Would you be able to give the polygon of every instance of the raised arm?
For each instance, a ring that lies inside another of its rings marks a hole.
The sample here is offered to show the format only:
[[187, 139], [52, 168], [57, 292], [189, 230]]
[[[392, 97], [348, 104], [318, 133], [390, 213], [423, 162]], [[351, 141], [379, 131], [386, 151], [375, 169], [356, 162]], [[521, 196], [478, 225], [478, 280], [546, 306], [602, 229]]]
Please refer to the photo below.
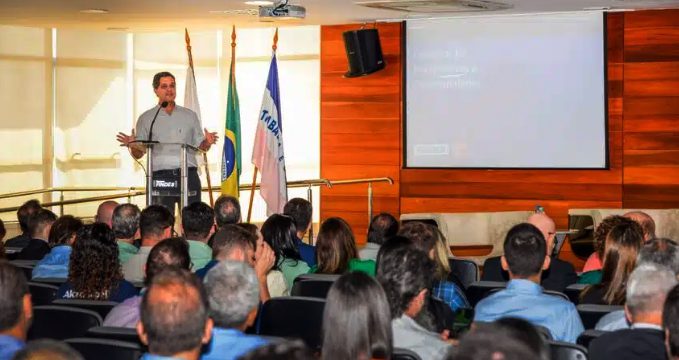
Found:
[[136, 159], [141, 158], [145, 153], [145, 148], [141, 144], [133, 143], [136, 140], [135, 131], [133, 128], [130, 136], [126, 134], [121, 132], [119, 132], [116, 138], [122, 145], [127, 146], [130, 150], [131, 155]]

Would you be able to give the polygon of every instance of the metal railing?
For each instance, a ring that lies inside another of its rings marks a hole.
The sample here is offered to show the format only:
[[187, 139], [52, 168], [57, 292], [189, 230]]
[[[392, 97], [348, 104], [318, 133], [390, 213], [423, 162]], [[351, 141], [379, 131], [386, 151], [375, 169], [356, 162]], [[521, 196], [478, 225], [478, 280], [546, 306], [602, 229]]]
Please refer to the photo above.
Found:
[[[64, 215], [64, 206], [87, 203], [126, 198], [128, 202], [131, 202], [133, 197], [146, 195], [145, 187], [137, 186], [132, 187], [57, 187], [0, 194], [0, 199], [8, 199], [24, 197], [34, 195], [59, 193], [59, 201], [43, 202], [41, 206], [48, 207], [58, 206], [60, 215]], [[373, 183], [386, 183], [393, 184], [394, 182], [390, 177], [379, 177], [377, 178], [367, 178], [336, 180], [320, 179], [311, 179], [307, 180], [291, 181], [287, 183], [288, 188], [307, 188], [307, 200], [313, 203], [313, 188], [324, 186], [329, 189], [337, 186], [361, 184], [367, 184], [368, 212], [368, 219], [372, 218], [373, 204]], [[71, 192], [107, 192], [109, 191], [117, 193], [73, 199], [65, 199], [64, 194]], [[0, 213], [15, 212], [18, 210], [19, 206], [0, 208]], [[210, 189], [204, 186], [201, 191], [206, 192], [211, 191], [218, 194], [221, 191], [219, 187], [214, 187]], [[252, 189], [252, 184], [243, 184], [239, 186], [239, 190], [248, 190]], [[255, 183], [255, 189], [260, 189], [260, 183]]]

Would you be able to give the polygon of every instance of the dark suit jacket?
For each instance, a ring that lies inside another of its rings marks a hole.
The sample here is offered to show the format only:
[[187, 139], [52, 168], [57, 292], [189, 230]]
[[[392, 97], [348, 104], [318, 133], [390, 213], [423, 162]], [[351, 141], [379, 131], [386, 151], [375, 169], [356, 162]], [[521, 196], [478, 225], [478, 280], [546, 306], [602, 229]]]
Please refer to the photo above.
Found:
[[647, 329], [624, 329], [605, 334], [593, 340], [589, 346], [589, 360], [607, 359], [626, 360], [667, 360], [664, 342], [664, 334], [661, 330]]
[[4, 245], [7, 247], [23, 248], [27, 246], [31, 239], [31, 236], [27, 234], [21, 234], [19, 235], [14, 237], [6, 241]]
[[[577, 275], [573, 266], [569, 263], [556, 258], [552, 258], [550, 267], [547, 271], [543, 271], [542, 276], [541, 284], [544, 289], [553, 291], [564, 292], [566, 287], [577, 282]], [[504, 282], [509, 281], [509, 274], [502, 270], [500, 257], [490, 257], [484, 262], [483, 271], [481, 278], [482, 281], [495, 281]]]
[[26, 247], [17, 255], [16, 260], [41, 260], [46, 254], [50, 252], [50, 248], [47, 242], [39, 239], [31, 239]]

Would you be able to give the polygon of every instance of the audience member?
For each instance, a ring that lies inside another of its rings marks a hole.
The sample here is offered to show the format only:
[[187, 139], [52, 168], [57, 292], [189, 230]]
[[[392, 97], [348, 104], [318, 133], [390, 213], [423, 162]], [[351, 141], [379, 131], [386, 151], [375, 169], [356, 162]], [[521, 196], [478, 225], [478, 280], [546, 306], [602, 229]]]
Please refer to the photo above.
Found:
[[32, 278], [57, 278], [64, 279], [68, 277], [69, 263], [73, 244], [76, 238], [76, 234], [84, 225], [82, 221], [70, 215], [64, 215], [55, 221], [52, 226], [48, 238], [48, 242], [51, 249], [49, 253], [33, 268], [32, 274]]
[[399, 229], [399, 225], [398, 220], [388, 213], [380, 213], [372, 218], [368, 229], [366, 245], [359, 251], [359, 258], [366, 260], [376, 260], [377, 254], [381, 245], [388, 239], [396, 235]]
[[663, 308], [662, 322], [665, 335], [665, 344], [668, 358], [676, 360], [679, 359], [679, 284], [671, 289], [667, 295]]
[[405, 348], [415, 352], [423, 359], [444, 359], [450, 347], [437, 333], [431, 332], [420, 325], [414, 320], [423, 309], [427, 293], [433, 281], [435, 265], [422, 251], [406, 246], [383, 253], [379, 258], [377, 270], [377, 280], [382, 286], [389, 302], [392, 321], [393, 343], [396, 347]]
[[655, 229], [656, 228], [655, 223], [652, 217], [646, 213], [642, 211], [631, 211], [624, 214], [623, 216], [636, 222], [640, 225], [643, 231], [644, 239], [645, 243], [655, 238], [656, 238]]
[[[155, 275], [168, 268], [172, 267], [186, 270], [190, 270], [191, 264], [188, 245], [183, 238], [169, 238], [160, 242], [154, 246], [148, 256], [145, 268], [145, 278], [144, 283], [146, 287], [151, 283]], [[140, 305], [142, 301], [142, 296], [138, 295], [129, 298], [114, 307], [105, 318], [103, 326], [122, 327], [134, 328], [140, 319]]]
[[450, 306], [454, 312], [462, 308], [470, 308], [470, 304], [467, 300], [463, 290], [453, 282], [447, 281], [449, 270], [448, 259], [445, 257], [445, 264], [442, 263], [437, 255], [437, 242], [442, 241], [439, 237], [439, 233], [435, 227], [431, 225], [416, 221], [412, 221], [404, 224], [399, 231], [399, 235], [409, 238], [413, 242], [414, 246], [421, 250], [433, 260], [436, 266], [435, 275], [435, 282], [430, 294], [434, 297], [440, 299]]
[[509, 271], [510, 279], [505, 290], [499, 291], [480, 301], [476, 306], [474, 322], [491, 322], [503, 317], [515, 317], [524, 319], [536, 325], [542, 326], [548, 329], [556, 340], [574, 343], [579, 335], [584, 330], [581, 320], [573, 303], [556, 296], [545, 294], [540, 284], [541, 272], [549, 267], [551, 257], [547, 255], [545, 239], [539, 229], [530, 224], [522, 223], [511, 228], [507, 234], [504, 243], [504, 254], [501, 260], [503, 269]]
[[110, 200], [105, 201], [98, 206], [96, 214], [94, 218], [94, 222], [104, 223], [112, 229], [112, 218], [115, 208], [119, 205], [116, 201]]
[[[556, 229], [554, 221], [545, 213], [535, 213], [528, 218], [527, 222], [537, 227], [542, 233], [546, 241], [548, 254], [552, 257], [549, 268], [542, 272], [541, 284], [544, 289], [553, 291], [564, 292], [566, 287], [577, 282], [578, 278], [573, 265], [552, 255], [555, 242]], [[500, 256], [487, 259], [484, 263], [483, 268], [482, 281], [508, 281], [509, 277], [508, 273], [502, 269]]]
[[159, 242], [172, 236], [174, 221], [174, 217], [167, 208], [161, 205], [151, 205], [142, 211], [140, 215], [140, 224], [141, 246], [138, 253], [129, 258], [123, 265], [123, 273], [126, 280], [133, 282], [142, 282], [144, 277], [144, 271], [143, 267], [152, 248]]
[[290, 359], [299, 360], [315, 360], [317, 359], [309, 348], [300, 340], [295, 340], [293, 341], [289, 341], [275, 342], [256, 349], [240, 357], [240, 360], [286, 360]]
[[618, 215], [612, 215], [603, 219], [596, 228], [593, 235], [594, 241], [594, 251], [587, 260], [582, 271], [583, 273], [580, 277], [578, 283], [591, 284], [597, 283], [600, 278], [595, 276], [593, 280], [588, 278], [588, 272], [601, 270], [606, 238], [611, 229], [617, 225], [625, 221], [626, 218]]
[[625, 314], [631, 325], [631, 329], [624, 329], [606, 333], [593, 340], [589, 347], [589, 359], [595, 360], [612, 358], [625, 360], [642, 359], [652, 359], [663, 360], [667, 358], [664, 347], [664, 334], [662, 330], [662, 313], [667, 294], [677, 283], [676, 275], [667, 268], [650, 265], [642, 265], [634, 270], [630, 276], [626, 292]]
[[101, 300], [120, 302], [137, 294], [135, 287], [130, 283], [124, 280], [118, 260], [118, 253], [112, 230], [107, 225], [100, 223], [95, 223], [83, 227], [78, 231], [70, 259], [67, 282], [61, 285], [57, 293], [57, 298], [68, 299]]
[[20, 227], [22, 233], [19, 235], [7, 240], [5, 244], [6, 247], [23, 248], [27, 246], [32, 237], [29, 228], [29, 219], [42, 208], [39, 201], [35, 199], [27, 201], [18, 208], [17, 213], [17, 217]]
[[3, 221], [0, 218], [0, 243], [4, 243], [4, 238], [6, 235], [6, 229]]
[[590, 285], [585, 288], [580, 296], [580, 304], [586, 304], [619, 305], [624, 305], [625, 299], [625, 288], [628, 277], [635, 267], [637, 255], [643, 240], [643, 233], [641, 227], [635, 222], [629, 219], [623, 218], [625, 220], [611, 229], [606, 238], [603, 267], [601, 273], [601, 279], [600, 283], [594, 285]]
[[6, 360], [11, 359], [14, 354], [25, 346], [27, 332], [30, 326], [32, 315], [32, 309], [31, 298], [27, 282], [22, 271], [5, 261], [0, 261], [0, 360]]
[[134, 244], [135, 240], [139, 238], [139, 230], [140, 216], [141, 212], [137, 205], [128, 203], [117, 206], [113, 212], [112, 219], [112, 227], [118, 248], [119, 252], [119, 261], [121, 265], [126, 263], [129, 259], [138, 253], [139, 249]]
[[[286, 203], [283, 210], [283, 214], [291, 217], [296, 227], [296, 237], [295, 241], [300, 253], [301, 258], [311, 267], [316, 266], [316, 250], [314, 246], [307, 244], [303, 242], [304, 236], [308, 233], [312, 226], [312, 217], [313, 213], [312, 208], [312, 204], [307, 200], [300, 198], [293, 198]], [[314, 239], [310, 239], [310, 244]]]
[[16, 353], [13, 360], [85, 360], [79, 353], [66, 343], [50, 339], [40, 339], [29, 342], [24, 349]]
[[257, 315], [259, 304], [259, 289], [258, 278], [253, 269], [245, 263], [227, 260], [221, 262], [210, 270], [204, 280], [209, 306], [209, 315], [213, 322], [212, 339], [208, 347], [208, 351], [202, 355], [201, 360], [224, 359], [235, 359], [255, 348], [264, 345], [268, 342], [257, 336], [244, 334], [244, 330], [253, 325]]
[[183, 208], [182, 213], [182, 221], [183, 233], [189, 244], [189, 251], [193, 265], [193, 269], [196, 270], [203, 268], [212, 258], [212, 249], [207, 243], [214, 232], [215, 228], [214, 211], [206, 204], [202, 202], [195, 202]]
[[356, 248], [354, 234], [348, 223], [341, 218], [333, 217], [327, 219], [321, 224], [318, 235], [316, 248], [317, 260], [317, 267], [312, 268], [310, 272], [325, 274], [342, 274], [348, 271], [362, 271], [371, 276], [375, 276], [375, 262], [371, 260], [362, 260], [358, 259], [358, 253]]
[[215, 217], [215, 221], [217, 225], [218, 229], [226, 225], [239, 223], [242, 221], [241, 214], [241, 209], [240, 204], [238, 198], [225, 195], [221, 195], [216, 201], [214, 207]]
[[31, 234], [31, 238], [27, 245], [21, 250], [17, 256], [17, 259], [22, 260], [41, 260], [50, 250], [48, 242], [49, 235], [52, 224], [58, 219], [55, 214], [49, 210], [45, 209], [41, 209], [29, 218], [29, 233]]
[[343, 274], [330, 288], [326, 302], [323, 319], [323, 342], [321, 354], [321, 358], [330, 360], [381, 359], [390, 359], [392, 351], [392, 337], [391, 320], [389, 304], [383, 289], [375, 279], [361, 272]]
[[539, 355], [534, 352], [528, 344], [513, 336], [514, 332], [508, 332], [506, 327], [493, 324], [478, 324], [473, 330], [468, 332], [461, 338], [459, 346], [451, 351], [451, 355], [448, 359], [463, 360], [514, 360], [539, 359]]
[[195, 360], [199, 359], [202, 344], [206, 344], [210, 341], [212, 329], [212, 321], [208, 317], [208, 306], [205, 291], [201, 283], [190, 271], [171, 267], [155, 275], [143, 296], [141, 307], [141, 320], [137, 325], [137, 332], [142, 342], [148, 346], [148, 353], [141, 358], [146, 360], [157, 359], [164, 357], [187, 360]]
[[284, 215], [274, 214], [267, 219], [262, 226], [261, 231], [264, 240], [271, 248], [274, 252], [275, 256], [275, 262], [274, 269], [279, 270], [283, 273], [285, 280], [287, 289], [291, 289], [295, 278], [299, 275], [308, 273], [311, 270], [307, 263], [302, 260], [295, 242], [296, 234], [296, 228], [293, 221], [290, 217]]
[[534, 325], [527, 321], [519, 318], [506, 317], [498, 320], [493, 323], [492, 324], [517, 341], [527, 345], [530, 350], [535, 354], [532, 358], [543, 360], [548, 360], [551, 358], [549, 345], [547, 344], [542, 335]]

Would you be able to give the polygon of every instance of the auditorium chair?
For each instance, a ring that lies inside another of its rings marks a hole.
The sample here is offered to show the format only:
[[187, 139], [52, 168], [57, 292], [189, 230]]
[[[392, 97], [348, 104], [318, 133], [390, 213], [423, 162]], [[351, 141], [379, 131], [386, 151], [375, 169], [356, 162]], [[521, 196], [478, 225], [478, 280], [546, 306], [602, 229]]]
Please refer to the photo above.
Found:
[[581, 333], [577, 339], [576, 343], [586, 348], [589, 348], [589, 343], [590, 345], [591, 341], [604, 334], [608, 332], [599, 330], [588, 329], [590, 330], [586, 330], [582, 333]]
[[551, 360], [588, 360], [587, 349], [579, 345], [574, 344], [565, 342], [555, 341], [552, 340], [547, 342], [550, 348]]
[[31, 299], [33, 306], [46, 305], [50, 305], [56, 298], [57, 293], [59, 287], [55, 285], [36, 282], [28, 282], [29, 290], [31, 295]]
[[89, 310], [97, 312], [104, 319], [108, 313], [119, 303], [110, 301], [91, 300], [71, 299], [57, 299], [53, 301], [54, 305], [66, 306]]
[[533, 324], [536, 330], [545, 341], [549, 341], [553, 340], [553, 338], [550, 330], [544, 326], [538, 325]]
[[11, 260], [10, 263], [11, 264], [20, 269], [24, 274], [24, 275], [28, 281], [32, 278], [32, 271], [38, 262], [38, 260]]
[[83, 356], [85, 360], [136, 360], [140, 358], [143, 353], [142, 347], [138, 343], [115, 340], [92, 338], [72, 338], [65, 341]]
[[578, 303], [579, 305], [580, 295], [587, 285], [588, 284], [572, 284], [567, 287], [564, 291], [564, 293], [569, 297], [570, 301], [577, 305]]
[[605, 315], [611, 312], [624, 309], [624, 306], [604, 305], [585, 304], [577, 305], [577, 309], [585, 329], [594, 329], [598, 321]]
[[295, 278], [291, 293], [292, 296], [297, 296], [318, 298], [325, 299], [329, 290], [332, 285], [341, 275], [325, 274], [303, 274]]
[[31, 279], [31, 281], [36, 282], [50, 284], [58, 286], [60, 286], [66, 282], [68, 280], [65, 278], [33, 278], [35, 279]]
[[33, 319], [31, 327], [28, 333], [28, 340], [44, 338], [49, 338], [59, 340], [84, 336], [91, 327], [101, 326], [103, 321], [100, 315], [96, 312], [88, 310], [71, 307], [51, 305], [33, 307]]
[[490, 294], [493, 290], [497, 291], [505, 288], [507, 283], [506, 282], [484, 281], [475, 281], [466, 289], [466, 293], [467, 299], [472, 307], [476, 306], [478, 302]]
[[470, 260], [453, 258], [448, 259], [451, 270], [450, 275], [455, 277], [447, 280], [457, 283], [458, 281], [463, 285], [463, 289], [467, 289], [472, 283], [479, 280], [479, 269], [478, 265], [474, 262]]
[[85, 336], [89, 338], [96, 338], [114, 340], [136, 343], [143, 347], [135, 328], [116, 327], [100, 326], [96, 326], [98, 327], [93, 327], [88, 330]]
[[272, 298], [263, 304], [260, 311], [259, 324], [259, 330], [258, 334], [263, 335], [290, 338], [300, 338], [313, 350], [319, 350], [321, 345], [322, 335], [321, 336], [323, 313], [325, 304], [325, 300], [316, 298], [291, 296], [289, 297], [278, 297]]
[[399, 348], [395, 347], [392, 351], [392, 355], [391, 360], [422, 360], [417, 353], [414, 352], [410, 350], [403, 348]]

